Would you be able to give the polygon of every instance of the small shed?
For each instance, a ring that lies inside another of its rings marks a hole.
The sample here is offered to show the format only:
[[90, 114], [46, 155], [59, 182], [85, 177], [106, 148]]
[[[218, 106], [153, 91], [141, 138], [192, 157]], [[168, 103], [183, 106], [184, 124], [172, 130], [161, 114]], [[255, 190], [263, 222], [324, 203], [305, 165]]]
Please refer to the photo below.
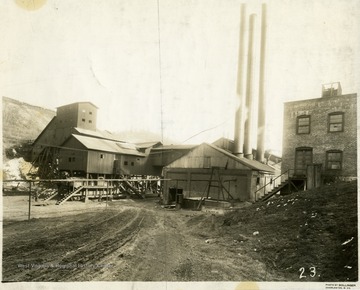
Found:
[[171, 192], [174, 192], [174, 188], [179, 189], [183, 194], [183, 198], [202, 198], [208, 193], [210, 198], [215, 199], [219, 199], [219, 187], [221, 183], [226, 192], [225, 196], [220, 196], [221, 201], [230, 198], [236, 201], [255, 201], [255, 194], [256, 190], [266, 184], [274, 174], [274, 169], [270, 166], [266, 165], [255, 160], [237, 157], [229, 152], [216, 146], [211, 144], [204, 143], [194, 148], [186, 154], [164, 167], [163, 172], [164, 178], [169, 180], [164, 180], [164, 192], [163, 190], [164, 203], [168, 204], [174, 201]]

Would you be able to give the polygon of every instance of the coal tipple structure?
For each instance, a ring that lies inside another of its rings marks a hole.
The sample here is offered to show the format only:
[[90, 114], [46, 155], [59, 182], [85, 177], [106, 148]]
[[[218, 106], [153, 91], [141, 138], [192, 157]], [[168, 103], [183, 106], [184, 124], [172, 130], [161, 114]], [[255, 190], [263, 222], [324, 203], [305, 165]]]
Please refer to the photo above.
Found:
[[[43, 178], [54, 178], [54, 172], [61, 178], [69, 178], [76, 179], [70, 191], [65, 194], [63, 202], [71, 198], [97, 198], [105, 193], [112, 194], [125, 191], [140, 195], [144, 188], [139, 185], [141, 181], [147, 180], [156, 181], [162, 178], [168, 181], [155, 184], [160, 189], [166, 203], [170, 203], [175, 201], [170, 192], [174, 186], [180, 189], [184, 198], [203, 199], [243, 201], [255, 200], [254, 191], [265, 183], [265, 179], [274, 174], [274, 168], [257, 161], [235, 156], [231, 152], [213, 144], [189, 145], [164, 145], [159, 141], [140, 143], [131, 143], [123, 141], [117, 136], [107, 131], [101, 131], [96, 128], [97, 107], [89, 102], [79, 102], [58, 107], [54, 117], [34, 142], [32, 154], [34, 164], [39, 166], [39, 173], [43, 174]], [[217, 183], [216, 189], [207, 190], [210, 182]], [[108, 180], [126, 179], [126, 182], [112, 182]], [[146, 190], [154, 190], [153, 186], [146, 186]], [[180, 175], [176, 173], [181, 171]]]

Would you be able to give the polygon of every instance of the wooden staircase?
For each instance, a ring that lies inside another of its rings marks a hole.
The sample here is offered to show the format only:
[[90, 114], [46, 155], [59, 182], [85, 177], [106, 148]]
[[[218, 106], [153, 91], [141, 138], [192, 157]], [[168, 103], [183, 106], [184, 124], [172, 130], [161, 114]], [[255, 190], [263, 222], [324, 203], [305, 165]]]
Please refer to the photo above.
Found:
[[142, 194], [141, 195], [141, 190], [140, 190], [131, 184], [129, 181], [125, 180], [124, 182], [123, 180], [123, 185], [126, 190], [128, 193], [136, 196], [142, 198], [144, 198]]
[[58, 191], [57, 189], [52, 188], [48, 188], [42, 191], [38, 194], [38, 198], [40, 198], [44, 200], [45, 201], [50, 200], [52, 198], [57, 195]]
[[[290, 172], [294, 171], [290, 168], [289, 170], [274, 178], [268, 183], [266, 184], [255, 192], [255, 201], [265, 201], [272, 197], [279, 192], [284, 189], [284, 192], [281, 192], [281, 194], [288, 194], [292, 192], [296, 192], [304, 190], [306, 185], [306, 178], [302, 176], [303, 177], [290, 176]], [[257, 194], [268, 189], [268, 187], [272, 188], [272, 189], [259, 198], [256, 198]], [[281, 178], [282, 176], [284, 180], [280, 183], [276, 185], [276, 180]]]
[[73, 196], [79, 192], [83, 189], [84, 189], [84, 186], [81, 186], [77, 188], [73, 191], [67, 194], [61, 199], [56, 202], [56, 205], [60, 205], [64, 203]]
[[57, 193], [59, 193], [57, 189], [52, 189], [49, 193], [49, 195], [43, 200], [46, 201], [51, 200], [53, 198], [59, 194]]
[[256, 201], [265, 201], [267, 200], [276, 194], [282, 189], [289, 184], [289, 180], [287, 180], [280, 183], [280, 184], [275, 187], [270, 191], [268, 192], [263, 196]]

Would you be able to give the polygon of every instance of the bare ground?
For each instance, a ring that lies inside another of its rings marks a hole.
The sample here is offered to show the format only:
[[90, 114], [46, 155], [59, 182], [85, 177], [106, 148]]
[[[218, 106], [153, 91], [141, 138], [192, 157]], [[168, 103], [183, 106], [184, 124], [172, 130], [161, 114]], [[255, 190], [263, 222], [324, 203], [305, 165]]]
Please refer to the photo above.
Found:
[[31, 220], [27, 221], [28, 205], [28, 196], [3, 196], [3, 281], [296, 281], [301, 282], [358, 281], [357, 182], [333, 184], [313, 190], [280, 197], [261, 203], [250, 204], [227, 213], [165, 209], [158, 204], [156, 199], [134, 200], [121, 200], [110, 202], [68, 202], [57, 207], [54, 201], [46, 203], [31, 203]]
[[[218, 225], [210, 213], [181, 210], [171, 210], [163, 209], [152, 200], [138, 201], [123, 200], [107, 203], [91, 202], [87, 205], [76, 202], [67, 202], [64, 207], [51, 204], [39, 208], [33, 204], [33, 216], [37, 217], [30, 220], [17, 221], [13, 219], [4, 220], [3, 228], [3, 281], [201, 281], [282, 280], [281, 276], [273, 274], [266, 268], [265, 264], [231, 247], [218, 234]], [[4, 212], [9, 218], [10, 212], [14, 213], [13, 217], [19, 219], [19, 212], [4, 208]], [[42, 218], [48, 214], [53, 217]], [[20, 197], [4, 197], [8, 199]]]

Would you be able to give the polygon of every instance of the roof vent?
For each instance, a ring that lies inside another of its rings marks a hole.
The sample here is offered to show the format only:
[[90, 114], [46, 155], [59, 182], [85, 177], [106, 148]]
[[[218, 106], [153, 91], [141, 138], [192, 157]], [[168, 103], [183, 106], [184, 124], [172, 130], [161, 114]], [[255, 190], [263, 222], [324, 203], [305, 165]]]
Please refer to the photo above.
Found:
[[334, 83], [324, 84], [322, 86], [322, 97], [326, 97], [339, 96], [342, 94], [342, 90], [340, 82], [332, 82]]

